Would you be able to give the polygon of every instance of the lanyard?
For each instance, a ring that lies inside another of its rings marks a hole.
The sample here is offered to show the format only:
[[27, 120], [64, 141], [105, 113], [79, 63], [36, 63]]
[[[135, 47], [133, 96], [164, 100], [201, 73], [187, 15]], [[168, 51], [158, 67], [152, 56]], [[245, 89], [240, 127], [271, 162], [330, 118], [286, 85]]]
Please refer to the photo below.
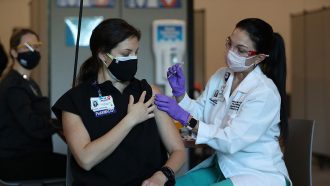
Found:
[[230, 76], [230, 72], [226, 72], [224, 76], [224, 80], [225, 80], [224, 84], [221, 86], [219, 94], [220, 98], [220, 102], [221, 100], [223, 103], [224, 99], [224, 94], [223, 96], [224, 92], [224, 91], [227, 85], [227, 82]]
[[224, 95], [224, 91], [226, 87], [227, 83], [228, 80], [230, 76], [230, 72], [226, 72], [224, 76], [224, 84], [221, 86], [220, 90], [216, 90], [212, 98], [209, 99], [212, 101], [215, 105], [219, 99], [222, 103], [225, 100]]
[[102, 96], [101, 90], [98, 84], [97, 80], [96, 80], [92, 83], [93, 87], [95, 87], [98, 93], [99, 97], [103, 97]]

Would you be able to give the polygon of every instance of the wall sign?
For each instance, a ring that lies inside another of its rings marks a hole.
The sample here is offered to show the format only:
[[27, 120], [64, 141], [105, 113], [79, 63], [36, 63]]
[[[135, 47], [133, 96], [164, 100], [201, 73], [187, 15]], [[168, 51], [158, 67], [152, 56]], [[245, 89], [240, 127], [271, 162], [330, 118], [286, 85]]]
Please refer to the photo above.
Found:
[[181, 8], [181, 0], [125, 0], [125, 7], [128, 8]]

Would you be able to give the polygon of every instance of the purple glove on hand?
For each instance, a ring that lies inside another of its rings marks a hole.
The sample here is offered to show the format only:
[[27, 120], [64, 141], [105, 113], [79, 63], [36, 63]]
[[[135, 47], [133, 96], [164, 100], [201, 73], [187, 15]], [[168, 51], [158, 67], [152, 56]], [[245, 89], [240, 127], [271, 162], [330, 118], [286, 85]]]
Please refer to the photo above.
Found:
[[171, 98], [167, 96], [160, 94], [156, 94], [155, 101], [156, 102], [154, 102], [158, 109], [163, 111], [165, 112], [174, 119], [178, 121], [183, 125], [186, 126], [189, 118], [190, 114], [179, 106], [174, 99]]
[[169, 83], [172, 89], [172, 92], [175, 97], [179, 97], [185, 94], [185, 80], [183, 72], [181, 66], [180, 68], [180, 64], [176, 64], [168, 68], [167, 75]]

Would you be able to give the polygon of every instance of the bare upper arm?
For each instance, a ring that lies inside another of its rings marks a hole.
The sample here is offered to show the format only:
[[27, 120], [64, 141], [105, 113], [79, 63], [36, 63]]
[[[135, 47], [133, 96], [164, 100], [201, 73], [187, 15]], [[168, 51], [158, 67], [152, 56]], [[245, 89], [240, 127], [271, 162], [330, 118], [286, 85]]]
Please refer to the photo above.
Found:
[[71, 151], [76, 158], [76, 159], [80, 159], [76, 157], [80, 154], [80, 152], [87, 144], [91, 142], [91, 140], [87, 130], [84, 125], [80, 117], [80, 116], [77, 115], [69, 112], [63, 111], [62, 113], [63, 133], [69, 146]]
[[[160, 135], [164, 144], [169, 152], [174, 152], [172, 151], [182, 149], [185, 147], [184, 146], [182, 141], [178, 130], [175, 126], [173, 120], [167, 113], [160, 110], [156, 108], [154, 112], [155, 113], [155, 117]], [[151, 85], [153, 93], [154, 94], [158, 94], [162, 93], [160, 89], [157, 86]]]

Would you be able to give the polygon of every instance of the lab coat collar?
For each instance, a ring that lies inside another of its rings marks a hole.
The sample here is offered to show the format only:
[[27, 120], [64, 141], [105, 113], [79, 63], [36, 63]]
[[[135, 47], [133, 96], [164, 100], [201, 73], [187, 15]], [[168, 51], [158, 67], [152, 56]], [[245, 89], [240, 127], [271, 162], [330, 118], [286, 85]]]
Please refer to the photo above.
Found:
[[[263, 73], [260, 68], [259, 66], [256, 66], [254, 70], [249, 73], [239, 85], [236, 90], [235, 92], [238, 91], [245, 93], [247, 93], [252, 89], [258, 85], [258, 76], [263, 75]], [[235, 73], [231, 72], [231, 75], [234, 76], [234, 74]]]

